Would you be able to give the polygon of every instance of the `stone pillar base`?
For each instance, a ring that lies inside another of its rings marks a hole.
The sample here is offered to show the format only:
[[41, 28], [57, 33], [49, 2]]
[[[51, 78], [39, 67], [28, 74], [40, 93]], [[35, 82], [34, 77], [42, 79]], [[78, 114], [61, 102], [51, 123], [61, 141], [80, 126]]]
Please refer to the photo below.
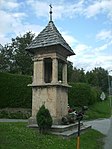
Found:
[[37, 124], [37, 122], [35, 118], [31, 117], [28, 119], [28, 125]]

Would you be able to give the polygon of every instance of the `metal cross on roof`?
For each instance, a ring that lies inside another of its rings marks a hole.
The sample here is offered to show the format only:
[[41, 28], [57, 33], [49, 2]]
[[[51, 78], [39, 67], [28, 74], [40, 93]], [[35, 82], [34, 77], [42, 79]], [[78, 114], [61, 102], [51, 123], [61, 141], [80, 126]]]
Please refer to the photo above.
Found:
[[50, 5], [50, 21], [52, 21], [52, 5], [50, 3], [49, 7]]

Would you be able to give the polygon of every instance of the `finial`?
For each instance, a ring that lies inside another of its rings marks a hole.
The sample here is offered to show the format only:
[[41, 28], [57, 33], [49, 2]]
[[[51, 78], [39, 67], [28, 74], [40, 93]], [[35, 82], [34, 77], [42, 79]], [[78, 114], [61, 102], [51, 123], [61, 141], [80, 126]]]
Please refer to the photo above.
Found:
[[52, 21], [52, 5], [50, 3], [49, 7], [50, 5], [50, 21]]

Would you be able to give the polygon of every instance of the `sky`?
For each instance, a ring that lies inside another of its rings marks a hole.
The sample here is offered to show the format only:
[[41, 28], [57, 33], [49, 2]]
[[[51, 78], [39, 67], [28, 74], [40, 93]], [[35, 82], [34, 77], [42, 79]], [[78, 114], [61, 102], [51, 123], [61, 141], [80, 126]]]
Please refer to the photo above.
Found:
[[101, 67], [109, 71], [112, 70], [112, 0], [55, 0], [0, 0], [0, 44], [4, 45], [11, 42], [11, 39], [24, 34], [29, 31], [31, 31], [37, 36], [47, 25], [49, 21], [49, 4], [52, 4], [52, 9], [53, 13], [52, 15], [54, 24], [62, 35], [63, 37], [73, 50], [76, 55], [72, 56], [67, 59], [73, 62], [73, 66], [79, 69], [83, 69], [86, 71], [90, 71], [97, 67]]

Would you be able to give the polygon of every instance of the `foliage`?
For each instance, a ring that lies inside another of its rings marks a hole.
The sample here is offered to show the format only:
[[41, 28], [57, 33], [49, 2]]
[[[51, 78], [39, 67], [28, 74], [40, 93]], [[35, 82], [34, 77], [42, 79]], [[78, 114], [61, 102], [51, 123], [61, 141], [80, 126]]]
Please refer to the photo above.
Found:
[[85, 83], [72, 83], [71, 85], [72, 87], [70, 88], [68, 93], [69, 101], [68, 101], [70, 106], [82, 106], [86, 105], [87, 106], [96, 102], [98, 97], [96, 96], [98, 96], [96, 91], [94, 90], [96, 89], [91, 88], [91, 86], [89, 84]]
[[101, 90], [97, 87], [91, 87], [91, 99], [89, 103], [89, 105], [93, 104], [101, 100], [100, 98], [101, 92]]
[[[52, 135], [43, 135], [38, 133], [38, 132], [28, 128], [27, 126], [26, 128], [27, 123], [0, 123], [0, 134], [1, 132], [0, 139], [0, 145], [1, 149], [24, 149], [22, 148], [29, 149], [65, 149], [69, 148], [72, 149], [76, 148], [76, 138], [65, 139]], [[100, 149], [102, 147], [102, 143], [101, 140], [102, 140], [104, 136], [100, 133], [98, 131], [92, 130], [88, 130], [88, 131], [81, 135], [81, 148], [85, 149], [89, 148], [90, 149], [95, 149], [99, 148]]]
[[27, 86], [31, 81], [31, 77], [27, 76], [17, 75], [5, 73], [0, 73], [0, 108], [6, 108], [4, 107], [14, 108], [18, 107], [25, 108], [31, 108], [31, 88]]
[[42, 105], [39, 110], [36, 116], [37, 124], [38, 124], [40, 133], [44, 133], [51, 128], [52, 124], [52, 118], [48, 109], [46, 109], [44, 105]]
[[[79, 82], [84, 83], [88, 82], [86, 80], [86, 76], [84, 72], [84, 69], [78, 69], [74, 67], [72, 71], [69, 72], [71, 72], [70, 75], [71, 73], [71, 78], [69, 78], [70, 82], [78, 83]], [[69, 69], [73, 68], [69, 66], [68, 69]], [[69, 63], [69, 65], [70, 65], [70, 64]]]
[[0, 118], [16, 119], [29, 119], [27, 118], [31, 117], [31, 109], [27, 109], [23, 108], [25, 109], [21, 108], [2, 108], [4, 109], [0, 109]]
[[[79, 106], [88, 105], [90, 98], [90, 96], [87, 95], [90, 93], [90, 89], [88, 85], [86, 84], [79, 83], [75, 83], [70, 85], [72, 85], [72, 86], [69, 90], [68, 94], [69, 100], [69, 105], [72, 106], [74, 105], [75, 107], [76, 105]], [[88, 96], [89, 97], [89, 101], [88, 98]]]
[[107, 92], [108, 90], [107, 91], [108, 87], [108, 71], [107, 71], [104, 69], [100, 67], [99, 68], [95, 68], [95, 69], [91, 71], [86, 73], [87, 82], [93, 86], [96, 86], [100, 88], [103, 92]]
[[30, 33], [32, 32], [28, 32], [22, 36], [18, 36], [14, 39], [11, 40], [13, 41], [9, 44], [6, 44], [4, 48], [2, 48], [0, 54], [1, 52], [0, 57], [0, 63], [1, 61], [0, 70], [2, 72], [6, 72], [22, 74], [28, 74], [26, 75], [30, 74], [31, 76], [32, 72], [32, 62], [31, 57], [27, 51], [24, 49], [26, 48], [28, 44], [30, 44], [34, 37], [34, 34]]
[[97, 102], [94, 104], [90, 106], [89, 107], [86, 113], [85, 119], [89, 119], [89, 120], [93, 119], [104, 118], [109, 118], [110, 116], [111, 111], [109, 103], [109, 100], [105, 100], [103, 101]]
[[[87, 83], [93, 86], [94, 87], [98, 88], [102, 91], [106, 93], [108, 92], [108, 71], [103, 68], [99, 67], [97, 68], [92, 69], [94, 70], [89, 71], [88, 70], [85, 74], [84, 69], [77, 69], [75, 66], [73, 69], [73, 65], [72, 63], [68, 63], [68, 82], [79, 83], [79, 82], [82, 83]], [[110, 77], [111, 79], [111, 76]]]
[[72, 82], [72, 78], [73, 70], [73, 63], [69, 61], [68, 60], [67, 67], [67, 80], [68, 82]]

